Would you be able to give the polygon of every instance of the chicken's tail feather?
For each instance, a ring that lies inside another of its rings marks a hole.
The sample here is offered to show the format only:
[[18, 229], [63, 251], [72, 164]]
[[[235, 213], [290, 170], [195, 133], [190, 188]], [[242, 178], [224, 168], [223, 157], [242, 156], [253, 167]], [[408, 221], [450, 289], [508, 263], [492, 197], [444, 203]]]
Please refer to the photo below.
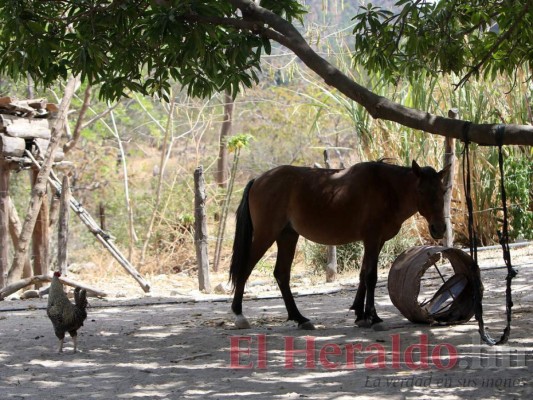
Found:
[[88, 305], [87, 298], [87, 294], [85, 289], [81, 289], [80, 287], [76, 287], [74, 291], [74, 295], [75, 305], [79, 308], [84, 310], [87, 306]]

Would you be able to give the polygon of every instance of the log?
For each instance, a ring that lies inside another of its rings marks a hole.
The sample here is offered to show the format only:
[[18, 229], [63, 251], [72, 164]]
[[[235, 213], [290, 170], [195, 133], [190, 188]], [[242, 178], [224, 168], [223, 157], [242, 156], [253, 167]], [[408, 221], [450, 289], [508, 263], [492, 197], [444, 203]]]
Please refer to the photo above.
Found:
[[[41, 284], [46, 282], [50, 282], [52, 279], [51, 275], [36, 275], [31, 277], [20, 280], [13, 283], [0, 289], [0, 301], [5, 299], [8, 296], [12, 294], [25, 287], [36, 284]], [[76, 281], [63, 277], [59, 277], [59, 281], [64, 284], [70, 286], [75, 287], [79, 287], [87, 291], [88, 296], [97, 297], [106, 297], [108, 294], [100, 290]]]
[[47, 103], [46, 108], [47, 111], [51, 113], [57, 113], [59, 110], [59, 108], [57, 104], [51, 103]]
[[9, 136], [30, 139], [32, 138], [51, 139], [51, 131], [48, 119], [42, 119], [24, 118], [11, 115], [0, 114], [0, 130], [4, 131]]
[[45, 98], [40, 98], [38, 99], [37, 99], [20, 100], [16, 102], [17, 105], [21, 105], [28, 106], [36, 110], [45, 110], [48, 102]]
[[24, 139], [20, 138], [16, 138], [7, 136], [1, 133], [0, 134], [0, 156], [5, 157], [23, 157], [26, 147], [26, 143]]
[[2, 110], [4, 114], [15, 114], [24, 118], [32, 118], [38, 114], [35, 109], [25, 104], [11, 103], [12, 104], [3, 105]]
[[[45, 139], [37, 138], [35, 138], [34, 141], [39, 151], [39, 156], [38, 158], [42, 160], [47, 151], [49, 145], [49, 141]], [[55, 163], [58, 162], [62, 162], [64, 159], [64, 154], [63, 150], [59, 149], [58, 148], [54, 154], [54, 158], [53, 162]]]
[[0, 97], [0, 107], [1, 107], [8, 104], [12, 103], [17, 100], [16, 99], [12, 97], [7, 96], [5, 97]]

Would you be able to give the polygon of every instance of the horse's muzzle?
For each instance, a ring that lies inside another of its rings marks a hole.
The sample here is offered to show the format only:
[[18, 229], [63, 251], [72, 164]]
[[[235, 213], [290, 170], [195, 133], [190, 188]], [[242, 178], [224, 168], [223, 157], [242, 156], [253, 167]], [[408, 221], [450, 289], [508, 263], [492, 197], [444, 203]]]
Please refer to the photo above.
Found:
[[444, 223], [438, 223], [436, 224], [430, 224], [429, 226], [429, 230], [431, 235], [433, 239], [437, 240], [443, 238], [446, 231], [446, 224]]

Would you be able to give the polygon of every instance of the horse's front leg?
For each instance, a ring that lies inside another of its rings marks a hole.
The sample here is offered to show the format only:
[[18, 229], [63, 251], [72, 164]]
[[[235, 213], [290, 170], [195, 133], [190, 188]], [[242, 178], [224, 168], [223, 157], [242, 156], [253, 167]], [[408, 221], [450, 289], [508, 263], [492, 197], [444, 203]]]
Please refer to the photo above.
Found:
[[[382, 322], [382, 319], [378, 317], [375, 307], [375, 289], [377, 282], [377, 276], [378, 258], [383, 244], [380, 240], [379, 242], [365, 242], [364, 249], [363, 264], [360, 278], [362, 283], [364, 281], [366, 291], [366, 301], [364, 305], [364, 310], [362, 319], [355, 309], [357, 317], [356, 322], [357, 325], [367, 327]], [[356, 298], [356, 303], [359, 299], [358, 298], [359, 294], [360, 296], [359, 289]], [[361, 294], [364, 298], [365, 294]]]

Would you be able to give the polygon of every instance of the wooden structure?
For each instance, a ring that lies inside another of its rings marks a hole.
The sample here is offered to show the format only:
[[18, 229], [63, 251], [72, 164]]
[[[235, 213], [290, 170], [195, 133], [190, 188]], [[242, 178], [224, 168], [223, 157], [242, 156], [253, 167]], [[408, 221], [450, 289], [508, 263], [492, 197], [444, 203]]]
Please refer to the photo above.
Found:
[[[25, 169], [30, 169], [30, 176], [33, 185], [36, 174], [31, 167], [33, 163], [26, 155], [26, 151], [34, 154], [37, 159], [42, 158], [48, 147], [51, 136], [51, 127], [55, 114], [58, 110], [57, 106], [42, 99], [24, 100], [20, 101], [10, 97], [2, 97], [0, 101], [0, 249], [0, 287], [5, 286], [9, 267], [8, 260], [9, 238], [10, 232], [13, 241], [17, 241], [13, 214], [14, 208], [10, 206], [9, 191], [9, 180], [11, 171], [19, 171]], [[37, 275], [44, 275], [48, 274], [49, 237], [48, 233], [49, 215], [48, 203], [44, 201], [39, 214], [38, 223], [35, 228], [32, 239], [33, 272]], [[61, 151], [56, 153], [54, 161], [59, 162], [63, 160], [64, 155]], [[32, 274], [26, 267], [23, 272], [23, 277], [27, 278]], [[46, 197], [46, 192], [42, 195]], [[41, 285], [37, 281], [37, 286]]]
[[[8, 255], [10, 232], [13, 243], [17, 243], [20, 229], [16, 225], [18, 218], [9, 196], [9, 179], [12, 171], [30, 170], [32, 188], [40, 170], [52, 136], [52, 128], [58, 107], [42, 99], [18, 101], [10, 97], [0, 98], [0, 300], [12, 292], [30, 284], [34, 284], [38, 287], [50, 279], [49, 267], [50, 217], [49, 203], [46, 189], [39, 194], [43, 199], [32, 237], [31, 253], [33, 261], [33, 267], [10, 270]], [[63, 199], [95, 236], [117, 260], [125, 270], [133, 276], [145, 292], [150, 291], [150, 286], [121, 253], [112, 242], [111, 236], [102, 230], [85, 209], [71, 196], [67, 194]], [[61, 182], [51, 169], [48, 181], [58, 196], [63, 192]], [[57, 164], [63, 162], [64, 153], [59, 150], [55, 152], [53, 161]], [[66, 269], [66, 244], [59, 254], [63, 259], [60, 268]], [[62, 216], [63, 223], [68, 217]], [[19, 283], [15, 280], [23, 278]], [[52, 211], [58, 208], [52, 206]]]

